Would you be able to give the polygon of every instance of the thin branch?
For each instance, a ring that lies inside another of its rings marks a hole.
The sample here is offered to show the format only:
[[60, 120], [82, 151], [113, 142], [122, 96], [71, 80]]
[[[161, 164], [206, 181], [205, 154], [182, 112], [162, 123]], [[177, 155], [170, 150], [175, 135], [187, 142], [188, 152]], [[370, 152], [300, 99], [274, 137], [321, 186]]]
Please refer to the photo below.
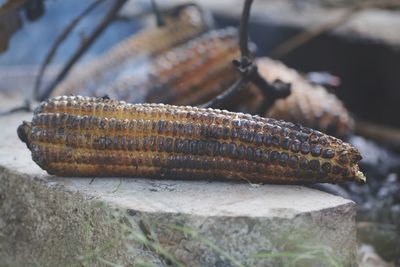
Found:
[[242, 58], [245, 57], [249, 58], [250, 57], [250, 53], [248, 47], [248, 23], [250, 14], [251, 6], [253, 2], [253, 0], [246, 0], [243, 8], [242, 15], [240, 23], [239, 32], [240, 39], [239, 40], [239, 44]]
[[165, 21], [164, 21], [160, 11], [156, 2], [156, 0], [151, 0], [152, 7], [154, 14], [156, 18], [156, 22], [158, 27], [161, 27], [165, 25]]
[[204, 104], [200, 105], [199, 107], [207, 108], [210, 107], [217, 108], [221, 108], [226, 99], [233, 95], [242, 88], [248, 83], [248, 80], [243, 77], [242, 77], [237, 81], [229, 88], [219, 95]]
[[61, 44], [69, 35], [72, 31], [82, 19], [86, 16], [102, 2], [105, 0], [96, 0], [89, 5], [86, 9], [70, 22], [64, 30], [57, 38], [53, 44], [41, 66], [39, 73], [35, 81], [35, 87], [34, 85], [33, 95], [36, 100], [39, 96], [39, 92], [43, 76], [47, 67], [51, 62], [53, 58], [56, 53], [58, 48]]
[[257, 86], [262, 92], [264, 96], [264, 100], [261, 106], [263, 111], [259, 113], [263, 113], [273, 105], [276, 99], [287, 97], [290, 93], [290, 85], [279, 81], [276, 81], [271, 84], [260, 75], [256, 64], [251, 59], [251, 55], [248, 46], [248, 25], [251, 7], [253, 0], [246, 0], [243, 7], [243, 10], [240, 22], [239, 39], [239, 45], [241, 53], [241, 59], [232, 61], [233, 64], [237, 69], [241, 75], [240, 79], [228, 89], [205, 104], [201, 105], [201, 107], [220, 107], [224, 101], [230, 98], [235, 94], [249, 82], [250, 82]]
[[48, 86], [43, 94], [39, 98], [39, 100], [43, 100], [49, 97], [49, 96], [57, 85], [63, 80], [70, 70], [75, 63], [93, 43], [101, 34], [115, 17], [118, 12], [126, 2], [128, 0], [114, 0], [114, 4], [106, 15], [90, 36], [82, 42], [81, 46], [75, 52], [59, 74], [53, 82]]

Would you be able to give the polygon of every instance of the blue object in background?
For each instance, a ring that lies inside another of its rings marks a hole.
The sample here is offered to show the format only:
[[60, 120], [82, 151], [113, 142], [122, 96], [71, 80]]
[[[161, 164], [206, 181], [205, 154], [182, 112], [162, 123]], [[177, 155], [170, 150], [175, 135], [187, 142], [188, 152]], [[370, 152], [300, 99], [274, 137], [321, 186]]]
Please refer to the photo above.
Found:
[[[40, 65], [43, 61], [55, 40], [62, 32], [68, 24], [90, 4], [90, 1], [71, 0], [67, 1], [45, 1], [45, 14], [36, 21], [29, 21], [26, 17], [25, 12], [21, 11], [20, 15], [24, 25], [12, 36], [9, 45], [8, 50], [0, 54], [0, 66], [36, 65]], [[106, 0], [89, 13], [77, 26], [63, 42], [59, 48], [56, 55], [52, 58], [52, 63], [56, 63], [63, 64], [79, 46], [81, 42], [82, 34], [88, 36], [103, 18], [113, 3], [113, 0]], [[116, 43], [137, 31], [140, 26], [137, 22], [130, 21], [114, 20], [98, 39], [93, 43], [80, 60], [81, 62], [92, 58], [108, 49]]]

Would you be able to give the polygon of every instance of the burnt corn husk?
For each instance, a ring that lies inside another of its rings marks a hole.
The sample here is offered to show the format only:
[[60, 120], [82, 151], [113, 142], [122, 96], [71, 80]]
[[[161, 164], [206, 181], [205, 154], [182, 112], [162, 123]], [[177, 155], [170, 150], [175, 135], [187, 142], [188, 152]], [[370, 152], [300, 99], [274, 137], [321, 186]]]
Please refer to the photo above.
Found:
[[165, 25], [159, 27], [155, 26], [147, 27], [130, 37], [116, 45], [99, 57], [74, 71], [63, 81], [57, 86], [51, 96], [71, 94], [80, 94], [91, 95], [101, 86], [111, 83], [122, 73], [127, 72], [127, 70], [134, 69], [144, 62], [157, 55], [189, 40], [197, 36], [208, 29], [209, 19], [199, 7], [195, 6], [189, 6], [182, 9], [179, 13], [172, 16], [164, 15]]
[[18, 129], [18, 135], [31, 151], [33, 160], [50, 174], [62, 176], [117, 176], [192, 179], [212, 179], [247, 180], [253, 182], [288, 183], [338, 182], [366, 180], [358, 168], [358, 163], [361, 159], [359, 152], [352, 146], [338, 139], [315, 130], [288, 122], [221, 110], [159, 104], [128, 104], [122, 101], [76, 96], [61, 96], [44, 101], [34, 112], [32, 122], [24, 122]]

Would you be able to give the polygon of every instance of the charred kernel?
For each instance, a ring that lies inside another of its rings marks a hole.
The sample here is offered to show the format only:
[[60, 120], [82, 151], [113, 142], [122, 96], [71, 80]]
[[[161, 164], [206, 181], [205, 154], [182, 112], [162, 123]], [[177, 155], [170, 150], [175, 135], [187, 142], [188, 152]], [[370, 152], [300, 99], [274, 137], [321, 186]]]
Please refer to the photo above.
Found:
[[158, 134], [161, 134], [163, 131], [165, 122], [163, 120], [159, 120], [161, 121], [158, 121], [157, 125], [158, 127], [157, 126]]
[[266, 163], [269, 161], [270, 157], [270, 152], [268, 150], [264, 150], [262, 153], [262, 160], [265, 164]]
[[219, 154], [222, 156], [227, 156], [228, 150], [228, 144], [226, 143], [222, 143], [219, 147]]
[[315, 175], [313, 171], [309, 170], [308, 170], [304, 172], [304, 177], [308, 179], [311, 179], [315, 177]]
[[250, 143], [251, 142], [254, 140], [254, 134], [255, 136], [254, 130], [250, 130], [247, 135], [246, 141]]
[[226, 126], [223, 128], [223, 137], [224, 139], [228, 139], [229, 137], [230, 132], [230, 128]]
[[297, 140], [296, 140], [292, 141], [292, 142], [290, 146], [290, 150], [294, 153], [298, 153], [300, 150], [301, 142]]
[[295, 155], [291, 155], [293, 156], [290, 156], [288, 163], [289, 167], [293, 169], [296, 169], [298, 166], [298, 157]]
[[202, 140], [198, 141], [198, 147], [199, 155], [203, 155], [206, 154], [206, 142]]
[[157, 148], [159, 152], [163, 152], [164, 150], [164, 137], [160, 136], [157, 138]]
[[172, 131], [173, 135], [177, 135], [178, 133], [178, 122], [176, 121], [174, 121], [172, 125]]
[[146, 136], [142, 138], [142, 147], [143, 151], [148, 151], [149, 147], [148, 149], [149, 139], [147, 136]]
[[275, 162], [279, 159], [280, 153], [276, 151], [272, 151], [270, 154], [270, 158], [271, 162]]
[[171, 153], [173, 150], [173, 139], [168, 137], [165, 140], [165, 151], [169, 153]]
[[285, 138], [282, 138], [280, 143], [282, 148], [285, 149], [289, 149], [290, 139], [287, 137], [283, 137]]
[[121, 149], [126, 150], [127, 140], [126, 142], [126, 138], [127, 137], [123, 136], [121, 138]]
[[182, 140], [178, 138], [179, 139], [175, 139], [174, 146], [175, 144], [175, 152], [179, 153], [181, 152], [182, 144], [183, 141]]
[[320, 164], [319, 160], [314, 160], [316, 159], [309, 161], [309, 168], [314, 171], [319, 171], [320, 169]]
[[256, 161], [260, 161], [261, 160], [262, 152], [260, 148], [256, 148], [254, 151], [254, 157]]
[[190, 152], [195, 155], [199, 154], [198, 147], [198, 141], [194, 140], [190, 140], [189, 142]]
[[247, 130], [246, 128], [242, 128], [239, 133], [239, 136], [240, 140], [245, 141], [247, 138]]
[[347, 154], [343, 154], [339, 156], [339, 162], [344, 165], [349, 163]]
[[270, 146], [272, 142], [272, 137], [271, 135], [267, 133], [267, 134], [264, 135], [263, 141], [265, 146]]
[[280, 140], [279, 136], [272, 136], [272, 139], [271, 140], [273, 145], [278, 146], [279, 146], [280, 142]]
[[317, 134], [313, 133], [315, 134], [313, 134], [309, 137], [309, 141], [311, 144], [315, 144], [318, 143], [319, 137], [318, 138]]
[[240, 127], [241, 126], [241, 122], [240, 119], [236, 118], [232, 120], [232, 125], [235, 127]]
[[156, 148], [155, 142], [155, 138], [156, 140], [155, 136], [150, 136], [149, 142], [149, 146], [152, 151], [155, 151], [156, 150], [155, 146]]
[[246, 159], [251, 161], [252, 159], [253, 161], [253, 154], [254, 152], [252, 148], [251, 147], [247, 147], [246, 152]]
[[284, 175], [286, 177], [292, 177], [293, 176], [292, 171], [288, 170], [285, 170]]
[[305, 133], [302, 132], [298, 133], [296, 137], [297, 137], [297, 139], [301, 142], [307, 142], [308, 140], [308, 135]]
[[[133, 140], [131, 137], [128, 141], [128, 150], [130, 151], [134, 150], [133, 141]], [[160, 148], [159, 149], [160, 151]]]
[[350, 173], [348, 169], [346, 168], [345, 167], [342, 171], [342, 176], [345, 177], [349, 176]]
[[282, 167], [286, 167], [286, 166], [288, 162], [289, 156], [286, 152], [283, 152], [280, 154], [279, 163]]
[[336, 175], [341, 173], [342, 172], [342, 168], [340, 166], [336, 165], [335, 164], [332, 168], [332, 173]]
[[182, 148], [182, 152], [186, 154], [190, 153], [189, 152], [189, 139], [188, 141], [187, 139], [183, 141]]
[[311, 155], [317, 157], [321, 155], [321, 150], [322, 150], [320, 146], [318, 145], [312, 145], [311, 148]]
[[254, 138], [254, 144], [259, 146], [260, 145], [262, 144], [263, 140], [263, 134], [261, 133], [257, 133]]
[[238, 159], [243, 159], [245, 154], [245, 148], [241, 143], [237, 148], [237, 155]]
[[207, 141], [206, 143], [206, 147], [207, 155], [212, 156], [214, 152], [214, 142], [212, 141]]
[[237, 154], [236, 149], [237, 151], [236, 144], [234, 143], [230, 143], [228, 149], [228, 153], [229, 157], [233, 158], [236, 157], [236, 152]]
[[331, 170], [331, 164], [328, 162], [324, 162], [321, 167], [322, 171], [326, 173], [329, 173]]
[[303, 157], [301, 157], [299, 161], [299, 165], [300, 169], [305, 170], [307, 170], [309, 168], [309, 164], [307, 163], [309, 163], [307, 159]]
[[308, 143], [304, 142], [303, 142], [300, 147], [300, 149], [301, 153], [306, 154], [308, 154], [310, 151], [310, 145]]
[[289, 129], [285, 127], [283, 127], [280, 132], [281, 136], [285, 136], [284, 137], [288, 136], [289, 132]]
[[236, 139], [238, 136], [238, 130], [235, 128], [234, 127], [231, 131], [231, 137], [232, 139]]
[[335, 151], [331, 149], [324, 149], [322, 152], [322, 157], [325, 158], [333, 158], [335, 155]]
[[113, 144], [113, 148], [114, 150], [118, 150], [119, 146], [119, 141], [117, 136], [115, 136], [114, 139]]
[[111, 149], [113, 143], [112, 139], [107, 137], [106, 139], [105, 137], [105, 148], [107, 149]]

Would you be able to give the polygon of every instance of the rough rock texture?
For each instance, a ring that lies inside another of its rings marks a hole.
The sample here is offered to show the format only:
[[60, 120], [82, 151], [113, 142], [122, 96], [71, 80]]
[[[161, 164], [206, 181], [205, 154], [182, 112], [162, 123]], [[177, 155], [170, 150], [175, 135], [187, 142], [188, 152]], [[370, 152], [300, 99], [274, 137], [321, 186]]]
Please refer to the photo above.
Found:
[[141, 262], [150, 263], [160, 266], [172, 263], [188, 266], [291, 266], [332, 266], [336, 263], [345, 266], [354, 266], [356, 246], [355, 218], [355, 207], [352, 201], [300, 186], [254, 185], [246, 183], [231, 183], [204, 181], [188, 181], [105, 178], [61, 178], [48, 175], [32, 162], [28, 149], [17, 139], [16, 128], [21, 121], [31, 119], [31, 113], [19, 113], [0, 118], [0, 230], [0, 266], [132, 266]]

